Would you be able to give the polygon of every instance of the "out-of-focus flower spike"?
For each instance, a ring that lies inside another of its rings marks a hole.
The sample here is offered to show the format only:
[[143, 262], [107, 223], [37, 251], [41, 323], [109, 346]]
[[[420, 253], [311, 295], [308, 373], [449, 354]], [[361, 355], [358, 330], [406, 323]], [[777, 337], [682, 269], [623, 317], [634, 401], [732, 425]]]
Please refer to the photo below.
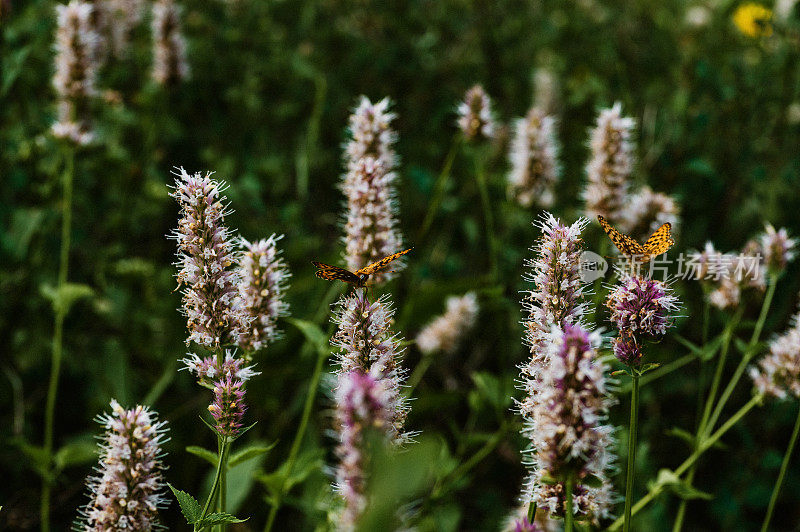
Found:
[[590, 137], [591, 157], [587, 165], [588, 184], [584, 194], [587, 216], [593, 218], [598, 215], [604, 216], [610, 223], [618, 225], [623, 221], [623, 212], [628, 192], [630, 177], [634, 162], [634, 145], [632, 139], [635, 122], [633, 118], [622, 116], [622, 105], [618, 102], [613, 107], [601, 111]]
[[545, 207], [550, 207], [554, 200], [554, 188], [559, 179], [560, 169], [557, 158], [559, 150], [555, 135], [555, 118], [547, 115], [543, 109], [534, 106], [524, 118], [518, 119], [514, 127], [514, 138], [512, 142], [509, 157], [512, 169], [508, 175], [509, 195], [515, 198], [520, 205], [528, 207], [535, 203]]
[[459, 105], [457, 109], [458, 115], [457, 123], [467, 142], [477, 142], [494, 138], [496, 133], [496, 126], [491, 107], [491, 100], [481, 85], [475, 85], [466, 92], [464, 99]]
[[173, 85], [187, 79], [189, 75], [189, 68], [186, 58], [186, 44], [181, 32], [180, 21], [180, 12], [173, 0], [157, 0], [152, 6], [153, 61], [152, 78], [161, 85]]
[[643, 240], [647, 238], [659, 227], [665, 223], [671, 223], [673, 234], [679, 230], [679, 206], [673, 198], [663, 193], [655, 192], [649, 187], [645, 186], [629, 197], [621, 214], [622, 219], [619, 228], [634, 239]]
[[460, 341], [467, 331], [473, 327], [479, 311], [477, 296], [474, 292], [470, 292], [460, 297], [452, 296], [447, 299], [445, 314], [436, 318], [419, 333], [416, 339], [417, 345], [422, 353], [427, 354], [436, 352], [453, 353], [458, 347]]

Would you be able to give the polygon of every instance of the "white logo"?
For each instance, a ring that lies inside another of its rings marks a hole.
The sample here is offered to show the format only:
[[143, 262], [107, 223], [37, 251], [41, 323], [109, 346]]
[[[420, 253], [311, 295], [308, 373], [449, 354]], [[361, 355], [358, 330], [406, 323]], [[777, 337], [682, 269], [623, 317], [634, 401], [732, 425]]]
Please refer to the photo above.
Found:
[[591, 251], [584, 251], [580, 256], [580, 274], [581, 278], [584, 283], [589, 283], [605, 276], [609, 266], [607, 261], [600, 255]]

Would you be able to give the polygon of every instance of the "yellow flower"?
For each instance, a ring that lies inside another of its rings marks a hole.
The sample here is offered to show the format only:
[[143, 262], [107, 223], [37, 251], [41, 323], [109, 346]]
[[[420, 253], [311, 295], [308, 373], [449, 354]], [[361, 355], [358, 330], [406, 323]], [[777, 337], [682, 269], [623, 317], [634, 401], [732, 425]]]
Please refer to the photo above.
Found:
[[754, 38], [772, 35], [772, 29], [770, 21], [773, 12], [768, 8], [762, 5], [753, 3], [746, 3], [739, 6], [734, 13], [732, 18], [734, 23], [741, 33], [749, 37]]

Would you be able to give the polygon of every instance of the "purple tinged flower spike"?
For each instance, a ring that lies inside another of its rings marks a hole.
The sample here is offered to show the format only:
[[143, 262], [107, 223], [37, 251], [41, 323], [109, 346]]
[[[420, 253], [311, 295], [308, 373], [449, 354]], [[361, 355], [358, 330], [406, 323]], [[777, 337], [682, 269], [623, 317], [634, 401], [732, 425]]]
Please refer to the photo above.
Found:
[[383, 382], [386, 389], [391, 391], [393, 399], [389, 402], [389, 407], [392, 412], [392, 422], [385, 429], [391, 433], [391, 439], [399, 443], [407, 439], [402, 430], [408, 410], [404, 396], [399, 392], [406, 373], [399, 364], [402, 351], [399, 347], [399, 340], [390, 328], [394, 312], [385, 295], [371, 304], [367, 299], [365, 289], [358, 289], [339, 300], [333, 319], [339, 327], [330, 344], [339, 349], [337, 360], [340, 367], [339, 376], [354, 371], [370, 375], [374, 378]]
[[479, 310], [477, 298], [475, 292], [470, 292], [460, 297], [454, 296], [448, 297], [446, 304], [446, 312], [434, 320], [419, 333], [416, 339], [417, 345], [422, 353], [427, 354], [441, 351], [450, 354], [456, 351], [463, 336], [474, 326]]
[[236, 344], [248, 326], [249, 318], [238, 296], [239, 274], [235, 267], [239, 260], [229, 230], [224, 224], [224, 218], [229, 212], [223, 195], [224, 184], [212, 179], [210, 173], [204, 176], [199, 173], [190, 175], [181, 167], [175, 182], [175, 191], [171, 194], [181, 206], [181, 215], [178, 227], [171, 235], [178, 243], [178, 282], [185, 287], [183, 293], [183, 312], [187, 317], [188, 336], [186, 344], [193, 342], [216, 349], [223, 344]]
[[585, 306], [582, 302], [584, 289], [580, 273], [580, 257], [583, 250], [582, 232], [588, 223], [586, 219], [581, 218], [569, 226], [565, 225], [551, 214], [545, 213], [538, 225], [543, 233], [538, 242], [531, 250], [537, 257], [524, 263], [531, 271], [522, 277], [525, 281], [534, 283], [534, 290], [528, 292], [521, 302], [527, 317], [523, 322], [525, 329], [525, 338], [534, 361], [541, 360], [541, 345], [547, 339], [553, 325], [561, 326], [566, 323], [578, 323], [583, 315]]
[[180, 30], [180, 12], [173, 0], [157, 0], [152, 6], [153, 62], [152, 78], [160, 85], [173, 85], [187, 79], [189, 75], [189, 68], [186, 58], [186, 44]]
[[78, 145], [86, 145], [92, 142], [94, 136], [89, 119], [89, 102], [96, 94], [96, 73], [97, 69], [96, 52], [98, 37], [92, 25], [93, 6], [85, 1], [71, 0], [68, 5], [56, 5], [57, 16], [55, 71], [52, 82], [58, 99], [57, 109], [58, 119], [51, 129], [54, 136], [69, 140]]
[[530, 109], [526, 117], [516, 120], [514, 136], [509, 155], [512, 169], [508, 175], [509, 196], [514, 197], [518, 203], [524, 207], [529, 207], [535, 202], [544, 207], [550, 207], [553, 202], [553, 190], [560, 177], [560, 167], [557, 159], [559, 150], [555, 135], [555, 119], [540, 108], [536, 107]]
[[288, 305], [283, 298], [288, 285], [287, 281], [290, 275], [276, 242], [284, 237], [272, 234], [269, 238], [250, 243], [242, 238], [241, 244], [245, 251], [241, 258], [240, 267], [240, 294], [241, 302], [251, 321], [249, 326], [240, 337], [239, 346], [249, 352], [260, 350], [281, 336], [277, 326], [277, 318], [288, 314]]
[[[396, 171], [397, 159], [393, 146], [397, 135], [390, 127], [395, 114], [388, 112], [389, 100], [384, 99], [373, 105], [366, 97], [362, 97], [360, 102], [350, 119], [351, 138], [345, 148], [346, 173], [343, 180], [342, 189], [347, 199], [347, 209], [345, 227], [345, 257], [348, 269], [354, 271], [402, 249], [402, 239], [397, 218], [398, 205], [396, 191], [396, 182], [398, 178]], [[380, 284], [392, 278], [392, 272], [381, 272], [370, 277], [374, 284]], [[403, 264], [398, 261], [392, 270], [399, 271]]]
[[678, 308], [677, 303], [678, 299], [673, 295], [671, 290], [664, 282], [639, 276], [625, 275], [610, 293], [606, 301], [606, 305], [611, 311], [611, 321], [622, 335], [641, 334], [657, 337], [665, 334], [667, 329], [672, 325], [672, 313]]
[[106, 0], [106, 5], [105, 9], [109, 20], [111, 48], [115, 57], [122, 59], [128, 54], [130, 46], [131, 34], [134, 29], [142, 19], [144, 14], [146, 4], [145, 0]]
[[339, 524], [341, 529], [352, 529], [366, 506], [366, 492], [365, 463], [368, 457], [364, 455], [364, 431], [372, 429], [385, 435], [386, 428], [392, 424], [394, 415], [392, 409], [396, 399], [394, 390], [387, 386], [389, 382], [384, 379], [376, 379], [371, 375], [355, 370], [339, 374], [335, 397], [337, 406], [336, 417], [340, 438], [336, 453], [340, 460], [336, 473], [336, 489], [340, 492], [345, 504], [344, 508], [339, 518]]
[[331, 342], [339, 351], [337, 357], [340, 368], [337, 375], [337, 386], [335, 394], [339, 443], [337, 454], [340, 459], [336, 475], [336, 485], [345, 503], [344, 511], [339, 517], [339, 526], [343, 529], [352, 529], [365, 505], [363, 439], [362, 433], [365, 427], [373, 427], [385, 436], [386, 441], [397, 445], [407, 440], [411, 435], [402, 432], [407, 412], [406, 400], [400, 392], [405, 372], [399, 366], [399, 341], [390, 329], [393, 311], [384, 296], [371, 304], [366, 297], [366, 291], [362, 288], [340, 299], [333, 320], [339, 327]]
[[228, 374], [214, 383], [214, 402], [207, 408], [216, 422], [216, 430], [224, 437], [234, 437], [238, 435], [242, 426], [242, 419], [246, 410], [244, 399], [245, 393], [243, 381]]
[[611, 504], [611, 484], [607, 474], [614, 458], [610, 451], [614, 443], [612, 435], [613, 427], [605, 424], [609, 408], [615, 402], [606, 387], [605, 373], [608, 368], [597, 356], [596, 347], [601, 342], [598, 334], [589, 332], [581, 327], [566, 323], [561, 330], [554, 326], [553, 339], [548, 345], [547, 362], [541, 372], [539, 382], [539, 395], [532, 417], [526, 424], [525, 433], [530, 439], [535, 453], [532, 457], [533, 468], [526, 491], [539, 506], [548, 510], [551, 516], [563, 516], [566, 502], [565, 488], [568, 475], [574, 475], [575, 485], [573, 496], [575, 513], [578, 518], [594, 521], [608, 517]]
[[168, 505], [165, 497], [161, 446], [165, 441], [166, 423], [157, 421], [157, 414], [142, 406], [127, 410], [122, 408], [117, 401], [111, 400], [112, 413], [99, 416], [98, 421], [103, 424], [106, 430], [101, 448], [99, 465], [97, 475], [87, 478], [87, 485], [90, 492], [90, 502], [80, 510], [79, 529], [87, 532], [115, 530], [150, 530], [158, 528], [158, 510]]
[[634, 162], [634, 147], [632, 138], [635, 122], [631, 117], [623, 117], [621, 103], [617, 102], [612, 108], [602, 110], [598, 116], [596, 125], [591, 133], [590, 140], [591, 157], [586, 169], [588, 178], [588, 184], [584, 194], [587, 216], [593, 218], [597, 215], [601, 215], [608, 219], [610, 223], [619, 225], [623, 220], [623, 213], [627, 197], [630, 177]]
[[496, 126], [491, 107], [491, 100], [481, 85], [477, 84], [466, 92], [464, 99], [459, 105], [457, 109], [458, 116], [457, 124], [468, 142], [479, 142], [485, 140], [494, 138]]

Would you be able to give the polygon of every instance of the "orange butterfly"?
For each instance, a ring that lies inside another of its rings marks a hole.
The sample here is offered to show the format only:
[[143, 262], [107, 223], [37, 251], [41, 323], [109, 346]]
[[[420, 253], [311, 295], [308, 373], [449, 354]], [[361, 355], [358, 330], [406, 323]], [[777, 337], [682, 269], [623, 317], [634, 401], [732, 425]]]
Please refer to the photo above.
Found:
[[643, 263], [652, 259], [653, 257], [664, 253], [672, 247], [675, 242], [671, 235], [671, 224], [668, 222], [662, 225], [648, 238], [644, 244], [641, 244], [634, 239], [620, 232], [608, 223], [608, 221], [603, 217], [599, 215], [597, 217], [601, 226], [617, 248], [625, 255]]
[[355, 287], [364, 287], [369, 275], [377, 273], [384, 269], [389, 263], [411, 251], [413, 248], [408, 249], [392, 254], [362, 268], [355, 272], [351, 272], [346, 269], [330, 265], [316, 261], [311, 261], [318, 269], [315, 274], [319, 278], [330, 280], [339, 280], [351, 284]]

